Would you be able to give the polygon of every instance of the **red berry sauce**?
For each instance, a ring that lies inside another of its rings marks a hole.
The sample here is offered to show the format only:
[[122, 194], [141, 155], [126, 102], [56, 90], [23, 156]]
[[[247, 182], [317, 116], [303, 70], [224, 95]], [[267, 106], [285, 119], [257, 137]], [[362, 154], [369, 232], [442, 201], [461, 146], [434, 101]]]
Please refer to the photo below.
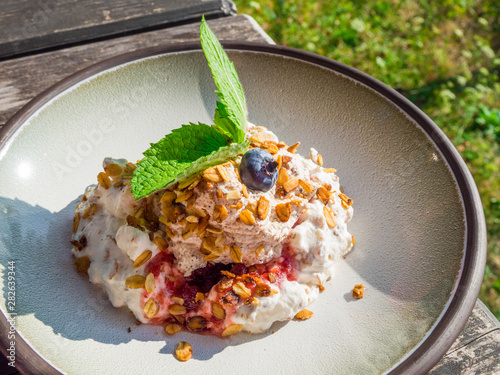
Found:
[[[284, 280], [292, 281], [297, 280], [296, 270], [298, 265], [286, 247], [281, 256], [273, 261], [263, 264], [256, 264], [248, 267], [241, 263], [224, 264], [220, 263], [208, 263], [205, 267], [194, 270], [190, 276], [184, 277], [175, 264], [173, 255], [165, 251], [158, 253], [148, 264], [147, 273], [152, 273], [155, 278], [155, 290], [150, 294], [144, 289], [141, 296], [141, 307], [151, 298], [157, 302], [159, 309], [155, 317], [149, 320], [149, 324], [178, 324], [189, 330], [199, 333], [221, 336], [225, 328], [232, 323], [232, 317], [239, 306], [245, 303], [252, 303], [254, 298], [262, 298], [277, 293]], [[172, 315], [169, 311], [169, 306], [180, 303], [185, 307], [186, 313], [178, 315]], [[213, 309], [213, 304], [218, 304], [223, 308], [225, 315], [223, 319], [214, 316]], [[237, 287], [233, 289], [236, 283], [244, 286], [243, 292]]]

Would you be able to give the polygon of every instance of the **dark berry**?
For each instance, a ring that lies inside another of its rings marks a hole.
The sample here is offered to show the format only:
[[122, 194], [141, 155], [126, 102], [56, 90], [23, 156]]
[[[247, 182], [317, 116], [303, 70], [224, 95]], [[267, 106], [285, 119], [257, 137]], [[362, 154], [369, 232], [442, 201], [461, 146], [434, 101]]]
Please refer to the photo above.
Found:
[[213, 285], [217, 284], [224, 275], [219, 271], [224, 270], [228, 271], [232, 268], [232, 264], [228, 264], [218, 263], [214, 264], [210, 263], [207, 263], [206, 267], [200, 268], [193, 271], [191, 275], [186, 278], [186, 283], [191, 286], [199, 288], [201, 292], [205, 293], [209, 292]]
[[255, 148], [249, 150], [244, 154], [239, 167], [239, 172], [242, 183], [246, 185], [246, 187], [251, 189], [265, 192], [270, 190], [274, 185], [278, 177], [278, 170], [277, 168], [278, 164], [269, 152], [264, 150]]
[[177, 292], [176, 295], [181, 298], [184, 299], [184, 306], [185, 306], [187, 310], [191, 310], [195, 308], [198, 304], [196, 301], [196, 294], [200, 291], [198, 287], [189, 285], [185, 283]]
[[247, 273], [248, 269], [246, 268], [244, 264], [240, 263], [235, 263], [231, 268], [230, 272], [236, 275], [240, 276], [246, 273]]

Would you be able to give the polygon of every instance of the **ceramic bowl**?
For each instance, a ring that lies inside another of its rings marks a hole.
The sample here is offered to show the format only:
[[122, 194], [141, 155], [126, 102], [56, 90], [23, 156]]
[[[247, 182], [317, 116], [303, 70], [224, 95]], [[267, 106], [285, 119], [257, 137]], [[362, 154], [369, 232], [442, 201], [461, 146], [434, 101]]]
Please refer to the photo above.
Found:
[[[268, 127], [289, 145], [301, 141], [299, 152], [306, 154], [311, 146], [323, 155], [325, 166], [336, 168], [345, 192], [354, 199], [354, 217], [349, 227], [357, 242], [352, 252], [338, 264], [335, 277], [326, 285], [326, 291], [309, 307], [315, 314], [309, 321], [277, 323], [264, 335], [239, 334], [225, 340], [182, 332], [170, 338], [158, 326], [137, 326], [127, 309], [114, 309], [100, 290], [75, 271], [69, 243], [74, 208], [86, 187], [95, 183], [104, 156], [137, 160], [152, 141], [156, 142], [172, 129], [190, 121], [211, 123], [216, 99], [212, 77], [198, 45], [190, 44], [147, 49], [111, 58], [72, 75], [35, 98], [10, 120], [0, 133], [0, 267], [2, 290], [0, 305], [4, 316], [14, 306], [18, 363], [27, 371], [39, 373], [193, 374], [264, 373], [302, 374], [307, 373], [425, 373], [441, 358], [462, 329], [476, 301], [484, 270], [486, 249], [485, 228], [480, 200], [472, 177], [452, 144], [431, 120], [398, 93], [368, 75], [334, 61], [312, 54], [278, 46], [231, 43], [225, 45], [237, 69], [246, 94], [250, 122]], [[194, 358], [186, 363], [177, 362], [172, 353], [179, 340], [189, 341], [194, 349]], [[9, 262], [15, 261], [15, 306], [9, 303]], [[1, 350], [8, 348], [9, 321], [2, 315]], [[351, 297], [352, 286], [361, 283], [366, 287], [365, 297], [357, 301]]]

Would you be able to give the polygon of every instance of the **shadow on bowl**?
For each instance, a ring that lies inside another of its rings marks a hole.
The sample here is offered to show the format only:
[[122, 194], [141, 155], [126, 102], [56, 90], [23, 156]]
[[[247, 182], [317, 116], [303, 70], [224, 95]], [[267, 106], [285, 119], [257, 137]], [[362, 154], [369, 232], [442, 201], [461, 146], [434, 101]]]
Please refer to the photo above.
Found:
[[[243, 334], [227, 339], [182, 332], [170, 337], [165, 333], [162, 326], [136, 325], [136, 319], [126, 307], [114, 308], [103, 290], [89, 281], [87, 275], [77, 273], [71, 252], [72, 247], [69, 242], [75, 208], [81, 196], [60, 211], [53, 213], [39, 206], [34, 206], [17, 199], [13, 200], [0, 197], [0, 211], [5, 214], [0, 221], [0, 239], [6, 250], [0, 254], [0, 264], [6, 264], [10, 261], [15, 261], [16, 283], [16, 313], [18, 319], [31, 314], [55, 334], [69, 340], [92, 340], [106, 344], [121, 345], [133, 340], [165, 342], [165, 346], [158, 352], [162, 354], [172, 354], [177, 342], [183, 340], [193, 343], [196, 347], [197, 354], [195, 360], [208, 360], [228, 347], [259, 339], [271, 333], [257, 335]], [[49, 354], [56, 356], [64, 349], [59, 341], [50, 341], [51, 334], [44, 337], [44, 345]], [[21, 257], [8, 249], [24, 249], [31, 253], [29, 257]], [[7, 273], [4, 272], [3, 297], [8, 301]], [[273, 325], [272, 329], [273, 333], [282, 328], [287, 322], [280, 322]], [[22, 324], [18, 329], [23, 330]]]

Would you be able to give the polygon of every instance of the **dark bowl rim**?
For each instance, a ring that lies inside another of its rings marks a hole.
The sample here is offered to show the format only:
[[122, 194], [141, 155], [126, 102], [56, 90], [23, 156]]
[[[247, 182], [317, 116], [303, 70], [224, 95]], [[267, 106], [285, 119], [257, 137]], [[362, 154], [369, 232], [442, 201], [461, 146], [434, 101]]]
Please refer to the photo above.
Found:
[[[391, 374], [425, 374], [440, 360], [463, 329], [472, 311], [479, 293], [486, 263], [486, 227], [480, 198], [474, 180], [462, 158], [451, 142], [433, 121], [418, 108], [401, 94], [378, 80], [354, 68], [328, 58], [312, 53], [287, 47], [267, 44], [247, 42], [222, 42], [227, 51], [262, 53], [295, 59], [325, 68], [346, 76], [365, 85], [388, 100], [414, 120], [429, 137], [445, 159], [455, 179], [463, 203], [466, 226], [466, 236], [462, 268], [452, 297], [441, 316], [418, 346], [392, 368], [386, 371]], [[185, 52], [201, 52], [200, 42], [176, 43], [146, 48], [118, 55], [94, 64], [76, 72], [56, 83], [32, 99], [10, 118], [0, 130], [0, 151], [5, 147], [8, 141], [26, 122], [31, 116], [53, 98], [69, 88], [101, 72], [133, 61], [165, 54]], [[60, 373], [47, 362], [18, 334], [16, 357], [21, 358], [18, 369], [25, 373], [35, 373], [43, 370], [49, 373]], [[4, 311], [0, 309], [0, 331], [7, 332], [10, 327]], [[0, 335], [0, 350], [6, 355], [7, 335]]]

